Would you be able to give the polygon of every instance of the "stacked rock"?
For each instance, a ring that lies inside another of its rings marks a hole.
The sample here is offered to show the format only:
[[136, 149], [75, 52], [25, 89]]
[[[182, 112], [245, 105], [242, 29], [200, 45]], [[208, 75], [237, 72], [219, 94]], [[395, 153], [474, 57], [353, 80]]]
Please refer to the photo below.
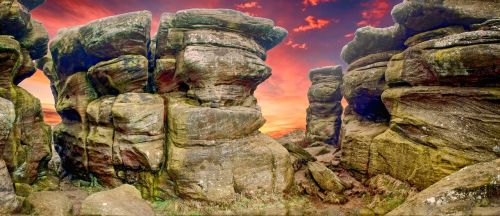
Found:
[[1, 130], [0, 135], [0, 161], [4, 160], [14, 183], [25, 184], [32, 184], [42, 175], [51, 156], [50, 133], [50, 128], [44, 123], [41, 105], [39, 100], [17, 85], [27, 78], [33, 75], [36, 70], [33, 61], [44, 56], [47, 52], [48, 34], [44, 27], [38, 22], [31, 18], [30, 10], [38, 6], [44, 1], [32, 1], [2, 0], [0, 4], [0, 101]]
[[[59, 153], [65, 170], [77, 176], [89, 179], [93, 176], [106, 185], [116, 186], [124, 182], [140, 184], [158, 172], [163, 161], [165, 137], [164, 128], [164, 102], [162, 96], [146, 93], [148, 86], [148, 45], [150, 41], [151, 12], [141, 11], [96, 20], [85, 25], [60, 30], [50, 45], [51, 55], [38, 62], [51, 82], [53, 93], [56, 98], [56, 109], [63, 121], [54, 130], [54, 142]], [[141, 186], [152, 187], [152, 185], [144, 184]]]
[[309, 102], [310, 104], [307, 110], [306, 140], [310, 143], [318, 142], [336, 146], [340, 144], [339, 139], [341, 124], [341, 118], [343, 110], [341, 103], [342, 97], [342, 68], [339, 66], [329, 66], [331, 67], [326, 67], [314, 69], [309, 72], [309, 78], [312, 82], [312, 86], [309, 88], [308, 95]]
[[153, 80], [159, 93], [171, 92], [163, 95], [167, 98], [168, 132], [168, 148], [167, 165], [168, 173], [176, 183], [176, 188], [181, 196], [197, 199], [216, 201], [231, 199], [235, 193], [283, 192], [292, 181], [292, 171], [287, 151], [279, 143], [258, 131], [265, 121], [253, 95], [256, 87], [271, 75], [271, 69], [265, 64], [266, 50], [270, 49], [283, 40], [287, 33], [283, 28], [275, 27], [273, 21], [262, 18], [251, 17], [233, 10], [216, 10], [195, 9], [182, 11], [172, 14], [166, 13], [162, 15], [156, 40], [155, 65]]
[[[344, 126], [345, 134], [342, 145], [348, 156], [344, 158], [344, 163], [353, 170], [366, 172], [370, 175], [385, 173], [410, 183], [420, 189], [424, 188], [467, 165], [494, 160], [500, 156], [500, 110], [500, 46], [498, 1], [449, 1], [405, 1], [394, 8], [391, 15], [397, 24], [389, 29], [364, 28], [357, 31], [355, 39], [344, 48], [342, 55], [345, 61], [350, 63], [350, 70], [355, 71], [366, 70], [359, 73], [359, 82], [350, 71], [344, 78], [344, 86], [357, 86], [345, 91], [346, 98], [356, 98], [356, 88], [381, 95], [381, 99], [390, 114], [390, 123], [387, 130], [373, 125], [369, 131], [358, 133], [350, 133], [352, 121], [346, 121]], [[360, 114], [364, 113], [355, 107], [360, 105], [369, 106], [369, 102], [351, 100], [353, 112]], [[371, 119], [386, 118], [384, 115], [376, 114], [365, 118]], [[370, 72], [380, 71], [376, 79], [370, 79]], [[364, 61], [374, 64], [362, 67], [355, 63]], [[358, 152], [362, 153], [368, 160], [355, 156]], [[358, 51], [358, 47], [367, 47], [367, 50]], [[360, 37], [366, 34], [378, 37]], [[371, 84], [378, 82], [380, 87]], [[378, 65], [372, 62], [383, 62]]]
[[157, 34], [154, 39], [149, 39], [151, 18], [150, 12], [135, 12], [97, 20], [86, 25], [61, 30], [50, 45], [51, 55], [38, 62], [52, 82], [53, 93], [57, 99], [56, 108], [64, 121], [54, 129], [54, 140], [65, 169], [76, 176], [90, 180], [94, 177], [102, 183], [113, 186], [126, 182], [140, 187], [145, 196], [158, 196], [168, 188], [165, 184], [172, 184], [178, 195], [189, 198], [214, 201], [225, 201], [237, 193], [281, 192], [289, 186], [293, 174], [286, 149], [269, 137], [262, 134], [257, 130], [265, 123], [253, 93], [257, 86], [271, 75], [271, 70], [265, 63], [266, 52], [283, 40], [287, 32], [268, 19], [252, 17], [233, 10], [210, 10], [196, 9], [163, 14]]

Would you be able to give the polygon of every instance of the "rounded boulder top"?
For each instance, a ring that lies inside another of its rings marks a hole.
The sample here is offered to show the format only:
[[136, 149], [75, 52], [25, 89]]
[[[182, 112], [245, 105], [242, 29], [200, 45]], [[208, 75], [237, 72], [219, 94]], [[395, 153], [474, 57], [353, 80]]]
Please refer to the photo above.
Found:
[[309, 79], [312, 81], [318, 78], [325, 77], [337, 77], [342, 78], [343, 74], [342, 71], [342, 67], [339, 65], [335, 65], [337, 66], [329, 66], [318, 68], [311, 69], [309, 72]]

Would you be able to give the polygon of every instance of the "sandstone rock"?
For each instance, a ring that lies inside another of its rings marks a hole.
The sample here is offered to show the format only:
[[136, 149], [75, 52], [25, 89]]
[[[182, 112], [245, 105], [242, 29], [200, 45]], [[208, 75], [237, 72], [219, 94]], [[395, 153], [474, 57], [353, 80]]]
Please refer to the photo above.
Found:
[[[239, 32], [243, 32], [252, 36], [255, 38], [262, 38], [261, 41], [268, 41], [267, 47], [271, 48], [279, 43], [284, 37], [282, 29], [275, 29], [273, 20], [257, 17], [252, 17], [238, 11], [227, 9], [209, 10], [211, 9], [190, 9], [188, 10], [178, 11], [171, 21], [173, 26], [180, 28], [186, 28], [209, 27], [215, 29], [230, 29]], [[271, 44], [270, 39], [276, 39]]]
[[113, 118], [113, 124], [115, 131], [113, 149], [116, 148], [120, 155], [120, 158], [124, 166], [134, 169], [140, 169], [157, 170], [163, 161], [164, 153], [163, 149], [165, 142], [164, 122], [165, 112], [163, 99], [158, 95], [143, 93], [126, 93], [118, 96], [114, 102], [111, 111]]
[[0, 155], [3, 155], [3, 150], [11, 132], [11, 130], [15, 121], [16, 116], [14, 106], [12, 102], [3, 98], [0, 98]]
[[497, 31], [475, 31], [456, 34], [424, 42], [410, 48], [401, 53], [396, 55], [391, 59], [386, 72], [386, 79], [389, 84], [431, 85], [466, 86], [498, 86], [499, 74], [498, 62], [500, 61], [499, 50], [500, 33]]
[[112, 58], [116, 58], [122, 55], [140, 55], [147, 56], [147, 44], [150, 38], [151, 24], [151, 20], [152, 14], [148, 11], [139, 11], [108, 17], [94, 21], [83, 26], [78, 31], [80, 40], [87, 55], [101, 59], [99, 60], [107, 60]]
[[55, 38], [52, 39], [49, 45], [52, 59], [53, 59], [54, 68], [56, 69], [59, 79], [63, 80], [69, 76], [77, 72], [85, 71], [93, 65], [99, 61], [97, 59], [87, 56], [79, 38], [79, 30], [82, 26], [74, 26], [76, 27], [64, 28], [59, 30]]
[[383, 91], [387, 88], [385, 80], [385, 73], [389, 60], [396, 51], [388, 51], [390, 52], [385, 52], [373, 54], [363, 57], [352, 63], [349, 67], [348, 71], [343, 78], [343, 87], [344, 96], [348, 102], [350, 107], [358, 114], [370, 120], [380, 122], [389, 120], [389, 114], [380, 97]]
[[32, 59], [38, 59], [46, 55], [48, 46], [49, 37], [47, 31], [41, 23], [31, 18], [31, 24], [33, 28], [29, 31], [23, 37], [19, 39], [21, 46], [29, 50], [29, 53]]
[[139, 55], [124, 55], [108, 61], [103, 61], [91, 67], [88, 72], [98, 92], [104, 95], [132, 92], [144, 92], [146, 88], [148, 77], [148, 59]]
[[[177, 57], [177, 68], [176, 75], [187, 84], [189, 85], [191, 94], [199, 99], [204, 103], [231, 104], [238, 105], [253, 93], [257, 85], [261, 83], [271, 75], [271, 70], [262, 59], [246, 51], [230, 48], [223, 48], [204, 46], [189, 46]], [[213, 67], [213, 65], [218, 65], [218, 67]], [[246, 83], [244, 86], [240, 83]]]
[[433, 30], [420, 33], [413, 36], [409, 38], [405, 41], [405, 45], [409, 47], [413, 46], [418, 44], [429, 40], [442, 38], [447, 36], [461, 33], [465, 32], [465, 30], [463, 26], [448, 26], [450, 27], [446, 27]]
[[382, 52], [394, 50], [402, 50], [405, 48], [404, 43], [407, 37], [405, 28], [403, 26], [397, 25], [385, 28], [376, 28], [369, 26], [357, 29], [354, 39], [342, 48], [341, 57], [345, 62], [349, 64], [360, 58], [368, 55], [377, 53]]
[[193, 101], [180, 98], [170, 97], [168, 101], [168, 123], [169, 131], [172, 132], [169, 136], [171, 140], [179, 146], [198, 145], [214, 145], [216, 140], [233, 139], [242, 138], [252, 134], [258, 130], [265, 122], [259, 109], [255, 108], [234, 106], [229, 107], [215, 108], [201, 107], [193, 105]]
[[317, 162], [308, 162], [308, 168], [312, 175], [314, 179], [322, 189], [328, 191], [332, 191], [336, 193], [341, 193], [345, 188], [343, 184], [336, 174], [332, 171], [322, 164]]
[[490, 19], [482, 23], [474, 24], [473, 24], [469, 27], [473, 30], [486, 30], [484, 31], [490, 30], [499, 31], [500, 29], [500, 19], [498, 18], [492, 18], [494, 19]]
[[18, 210], [21, 205], [16, 197], [15, 190], [14, 192], [13, 184], [9, 175], [6, 164], [4, 160], [0, 159], [0, 214], [8, 214], [13, 213]]
[[[158, 93], [166, 93], [178, 90], [181, 90], [181, 85], [182, 81], [177, 77], [175, 73], [176, 69], [176, 58], [170, 57], [172, 58], [159, 59], [155, 61], [155, 67], [153, 73], [153, 78], [154, 86]], [[187, 92], [187, 89], [182, 90]]]
[[347, 107], [343, 121], [343, 129], [341, 141], [342, 153], [342, 164], [348, 169], [360, 175], [355, 175], [359, 180], [368, 173], [370, 150], [371, 145], [374, 138], [385, 131], [388, 127], [388, 123], [378, 123], [367, 120], [351, 111]]
[[30, 210], [30, 214], [38, 215], [43, 216], [68, 216], [73, 215], [75, 208], [74, 210], [73, 206], [82, 204], [81, 203], [88, 195], [86, 192], [78, 190], [74, 191], [44, 191], [31, 193], [26, 200], [26, 205]]
[[454, 25], [467, 25], [475, 23], [479, 23], [492, 18], [496, 18], [500, 16], [500, 12], [496, 9], [500, 7], [500, 2], [493, 0], [481, 0], [463, 1], [459, 0], [427, 1], [414, 1], [406, 0], [393, 7], [391, 14], [395, 22], [404, 26], [413, 32], [422, 32], [433, 29]]
[[309, 77], [312, 82], [312, 85], [308, 92], [308, 96], [310, 104], [307, 110], [306, 140], [311, 143], [317, 141], [329, 144], [337, 145], [340, 131], [340, 126], [341, 122], [340, 117], [342, 113], [342, 107], [340, 103], [342, 96], [342, 70], [340, 66], [334, 67], [327, 67], [310, 70]]
[[88, 131], [82, 129], [82, 125], [78, 122], [67, 122], [69, 123], [60, 124], [56, 125], [53, 130], [53, 141], [56, 147], [56, 149], [61, 159], [61, 164], [64, 170], [69, 173], [82, 177], [87, 177], [87, 169], [88, 163], [86, 151], [86, 139]]
[[0, 35], [11, 35], [17, 38], [22, 37], [28, 31], [32, 28], [30, 20], [31, 20], [31, 16], [28, 9], [23, 5], [16, 0], [3, 0], [0, 4]]
[[271, 138], [262, 134], [255, 135], [239, 139], [218, 141], [212, 146], [193, 146], [181, 147], [169, 141], [167, 169], [169, 174], [177, 184], [177, 189], [182, 197], [214, 201], [226, 201], [234, 198], [235, 193], [250, 194], [256, 194], [264, 192], [270, 193], [272, 192], [279, 193], [288, 188], [292, 181], [293, 172], [289, 159], [288, 152], [279, 144]]
[[0, 59], [2, 63], [0, 66], [0, 88], [8, 88], [12, 86], [13, 79], [14, 75], [18, 72], [21, 66], [22, 58], [22, 54], [20, 46], [18, 42], [10, 36], [6, 36], [2, 35], [0, 38]]
[[369, 173], [373, 174], [380, 173], [387, 173], [399, 179], [407, 181], [420, 189], [426, 188], [435, 182], [465, 166], [480, 162], [489, 161], [498, 157], [499, 153], [498, 148], [499, 115], [498, 110], [499, 91], [495, 88], [465, 88], [443, 87], [421, 87], [387, 89], [381, 97], [392, 115], [390, 129], [375, 138], [370, 151]]
[[21, 48], [22, 57], [21, 60], [17, 73], [13, 74], [13, 79], [12, 81], [14, 85], [18, 85], [20, 83], [25, 79], [30, 77], [36, 72], [36, 68], [34, 66], [32, 59], [30, 58], [28, 50]]
[[408, 198], [416, 194], [416, 190], [412, 188], [407, 184], [388, 175], [377, 175], [367, 180], [366, 184], [369, 188], [370, 193], [373, 197], [371, 203], [367, 205], [371, 210], [378, 215], [384, 215], [386, 214], [404, 202]]
[[80, 211], [77, 215], [119, 215], [123, 216], [127, 215], [138, 215], [151, 216], [155, 215], [153, 209], [150, 204], [143, 200], [142, 200], [140, 192], [131, 185], [123, 185], [119, 187], [111, 190], [96, 193], [89, 196], [82, 202]]
[[388, 215], [442, 215], [446, 214], [465, 215], [495, 215], [500, 211], [499, 188], [500, 159], [468, 166], [444, 178], [412, 197], [408, 199], [405, 203], [389, 213]]
[[90, 172], [96, 175], [100, 181], [107, 185], [118, 185], [119, 183], [116, 179], [115, 171], [113, 161], [113, 148], [118, 146], [113, 146], [114, 142], [114, 136], [113, 117], [111, 112], [112, 106], [116, 98], [109, 96], [107, 97], [102, 97], [91, 102], [87, 107], [87, 113], [89, 120], [89, 132], [87, 138], [87, 143], [86, 147], [88, 156], [88, 164]]
[[59, 114], [64, 122], [84, 122], [87, 120], [86, 116], [86, 112], [87, 106], [91, 101], [97, 98], [97, 94], [90, 81], [87, 76], [87, 72], [79, 72], [70, 76], [64, 81], [59, 83], [59, 86], [57, 86], [58, 98], [56, 102], [56, 109]]

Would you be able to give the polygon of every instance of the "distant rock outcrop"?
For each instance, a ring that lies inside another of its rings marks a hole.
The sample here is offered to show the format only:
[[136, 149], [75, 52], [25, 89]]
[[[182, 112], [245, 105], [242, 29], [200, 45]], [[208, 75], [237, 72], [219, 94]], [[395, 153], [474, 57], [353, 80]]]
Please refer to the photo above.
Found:
[[157, 35], [150, 40], [151, 13], [146, 11], [129, 13], [101, 19], [85, 25], [62, 29], [50, 44], [51, 54], [40, 60], [38, 65], [50, 79], [56, 102], [56, 108], [63, 120], [54, 130], [54, 142], [66, 171], [85, 179], [97, 178], [103, 184], [115, 186], [125, 183], [136, 185], [145, 197], [158, 197], [173, 187], [178, 195], [189, 198], [214, 201], [225, 201], [233, 198], [236, 193], [282, 192], [291, 185], [293, 173], [288, 153], [279, 143], [258, 131], [265, 121], [253, 93], [257, 86], [271, 75], [271, 68], [265, 64], [266, 52], [283, 40], [287, 33], [283, 28], [276, 27], [271, 20], [249, 16], [233, 10], [192, 9], [162, 15]]
[[329, 66], [331, 67], [326, 67], [314, 69], [309, 72], [309, 78], [312, 82], [312, 86], [309, 88], [308, 95], [309, 102], [310, 104], [307, 110], [306, 141], [310, 143], [319, 142], [334, 145], [338, 145], [341, 125], [341, 117], [343, 109], [341, 104], [342, 96], [342, 68], [339, 66]]
[[388, 174], [396, 178], [407, 182], [419, 189], [423, 189], [466, 166], [495, 159], [500, 156], [500, 147], [498, 143], [500, 136], [500, 68], [500, 38], [498, 32], [498, 20], [500, 3], [496, 1], [406, 1], [394, 7], [392, 14], [396, 24], [392, 27], [382, 29], [367, 27], [358, 30], [353, 41], [344, 47], [342, 56], [349, 64], [348, 71], [344, 77], [344, 95], [350, 104], [344, 119], [342, 142], [343, 163], [348, 168], [356, 172], [362, 178], [379, 174]]
[[47, 52], [48, 34], [43, 25], [31, 18], [30, 11], [44, 1], [27, 1], [5, 0], [0, 2], [0, 127], [0, 160], [4, 160], [13, 182], [17, 183], [32, 184], [43, 174], [47, 167], [47, 163], [51, 156], [50, 135], [50, 128], [44, 123], [40, 101], [28, 92], [17, 85], [27, 78], [33, 75], [36, 70], [33, 60], [43, 57]]

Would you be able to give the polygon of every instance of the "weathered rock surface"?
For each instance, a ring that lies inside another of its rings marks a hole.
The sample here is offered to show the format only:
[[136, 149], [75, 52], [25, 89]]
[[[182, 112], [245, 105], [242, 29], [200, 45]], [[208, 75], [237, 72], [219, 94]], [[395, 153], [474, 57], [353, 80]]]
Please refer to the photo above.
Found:
[[111, 190], [96, 193], [89, 196], [81, 202], [81, 208], [77, 215], [115, 215], [119, 216], [138, 215], [151, 216], [155, 215], [153, 209], [150, 204], [141, 198], [141, 194], [135, 187], [125, 184], [121, 186]]
[[[359, 179], [365, 179], [378, 174], [386, 174], [405, 182], [421, 190], [466, 166], [496, 159], [500, 156], [498, 143], [500, 126], [498, 108], [499, 93], [498, 18], [498, 1], [462, 1], [454, 0], [432, 1], [416, 1], [407, 0], [395, 6], [392, 12], [393, 19], [396, 23], [391, 27], [382, 29], [369, 27], [358, 29], [355, 39], [344, 47], [341, 56], [349, 64], [348, 71], [344, 77], [344, 96], [348, 101], [350, 107], [345, 114], [342, 136], [343, 165], [353, 171]], [[376, 211], [380, 214], [384, 214], [385, 210]]]
[[15, 113], [14, 104], [8, 100], [4, 99], [5, 98], [0, 98], [0, 155], [3, 155], [4, 148], [7, 141], [11, 132], [11, 130], [15, 121], [15, 117], [16, 117]]
[[322, 142], [333, 145], [339, 145], [338, 141], [340, 133], [342, 107], [340, 102], [342, 98], [342, 70], [340, 66], [334, 67], [327, 67], [310, 70], [309, 77], [312, 82], [312, 85], [308, 92], [309, 106], [307, 110], [306, 142], [307, 141], [311, 143], [316, 142]]
[[395, 6], [392, 11], [391, 14], [395, 22], [405, 27], [414, 32], [422, 32], [442, 27], [456, 25], [467, 25], [475, 23], [479, 23], [492, 18], [497, 18], [500, 16], [500, 12], [496, 9], [500, 7], [500, 2], [493, 0], [474, 0], [470, 1], [452, 0], [446, 0], [438, 1], [434, 0], [428, 1], [418, 1], [404, 0], [403, 2]]
[[88, 195], [85, 191], [76, 190], [74, 191], [47, 191], [35, 192], [30, 194], [25, 201], [26, 208], [30, 209], [29, 213], [34, 215], [47, 216], [67, 216], [74, 215], [75, 211], [78, 210], [80, 204]]
[[500, 58], [500, 32], [496, 31], [481, 31], [476, 31], [459, 33], [426, 41], [409, 48], [403, 52], [394, 56], [389, 63], [385, 76], [389, 85], [405, 84], [414, 86], [417, 85], [477, 86], [498, 86], [500, 78], [500, 70], [499, 66]]
[[390, 126], [388, 130], [374, 139], [371, 149], [369, 173], [387, 173], [399, 179], [407, 181], [421, 189], [425, 188], [442, 178], [456, 171], [465, 166], [480, 162], [493, 160], [499, 156], [498, 143], [500, 127], [499, 110], [500, 91], [496, 88], [468, 88], [444, 87], [415, 87], [393, 88], [385, 91], [382, 97], [392, 117]]
[[405, 48], [404, 43], [406, 39], [406, 30], [403, 26], [395, 25], [390, 27], [384, 28], [376, 28], [369, 26], [357, 29], [353, 40], [343, 47], [341, 54], [342, 59], [349, 64], [357, 60], [362, 57], [372, 54], [395, 50], [402, 50]]
[[4, 160], [0, 159], [0, 214], [9, 214], [14, 212], [17, 211], [20, 206], [21, 205], [16, 196], [16, 194], [14, 190], [13, 184], [9, 175], [6, 164]]
[[488, 162], [480, 163], [466, 167], [442, 179], [409, 199], [403, 204], [387, 215], [445, 215], [450, 214], [473, 215], [496, 215], [500, 210], [500, 188], [499, 184], [500, 180], [500, 160], [498, 159]]
[[369, 161], [370, 157], [370, 151], [372, 144], [374, 138], [384, 132], [388, 127], [388, 123], [383, 122], [379, 123], [368, 120], [353, 112], [349, 105], [346, 109], [343, 121], [342, 136], [342, 163], [344, 166], [355, 174], [354, 176], [361, 179], [368, 174]]
[[247, 16], [240, 12], [229, 10], [195, 9], [162, 14], [157, 35], [150, 40], [151, 13], [146, 11], [129, 13], [101, 19], [84, 25], [61, 30], [50, 45], [51, 53], [36, 63], [37, 67], [43, 69], [51, 81], [58, 112], [64, 121], [54, 129], [54, 140], [64, 168], [75, 176], [90, 180], [95, 176], [100, 183], [111, 186], [127, 183], [138, 187], [144, 197], [153, 198], [169, 192], [175, 187], [177, 194], [183, 197], [214, 201], [225, 201], [240, 193], [283, 192], [292, 182], [292, 169], [288, 153], [279, 143], [257, 131], [265, 123], [253, 93], [257, 86], [271, 75], [271, 69], [265, 63], [266, 51], [281, 42], [287, 34], [285, 30], [275, 26], [271, 20]]

